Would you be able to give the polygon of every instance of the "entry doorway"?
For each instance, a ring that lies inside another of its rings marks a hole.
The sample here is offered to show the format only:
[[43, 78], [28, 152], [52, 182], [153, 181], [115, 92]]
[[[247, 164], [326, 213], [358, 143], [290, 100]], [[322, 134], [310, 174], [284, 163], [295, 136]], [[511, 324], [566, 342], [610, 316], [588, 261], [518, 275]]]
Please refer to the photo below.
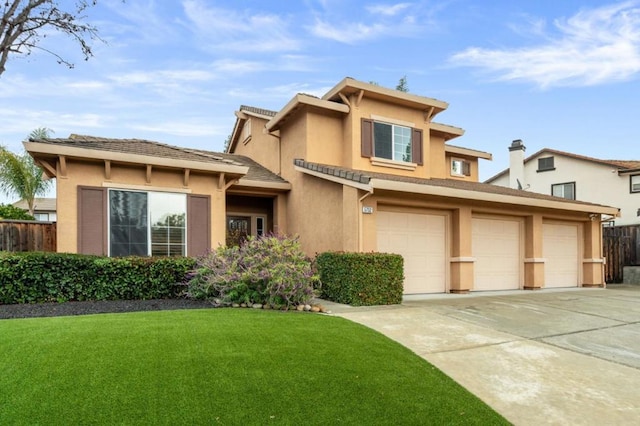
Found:
[[233, 215], [228, 215], [227, 219], [226, 242], [227, 246], [236, 246], [245, 241], [248, 236], [261, 236], [265, 234], [266, 230], [266, 217], [259, 215], [249, 215], [245, 216]]

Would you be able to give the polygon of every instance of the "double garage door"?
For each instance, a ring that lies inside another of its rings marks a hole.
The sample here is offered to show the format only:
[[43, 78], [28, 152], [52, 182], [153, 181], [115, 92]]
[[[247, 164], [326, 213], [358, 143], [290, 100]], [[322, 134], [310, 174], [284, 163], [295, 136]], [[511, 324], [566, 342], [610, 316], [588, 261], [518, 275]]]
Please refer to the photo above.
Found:
[[[379, 211], [377, 215], [377, 230], [378, 252], [398, 253], [404, 257], [404, 294], [442, 293], [447, 291], [448, 252], [447, 237], [447, 215], [441, 214]], [[524, 260], [523, 221], [517, 218], [488, 217], [473, 217], [472, 222], [472, 250], [474, 261], [474, 291], [499, 290], [522, 289]], [[573, 224], [543, 224], [543, 242], [545, 262], [545, 287], [574, 287], [578, 285], [579, 276], [578, 241], [578, 226]]]

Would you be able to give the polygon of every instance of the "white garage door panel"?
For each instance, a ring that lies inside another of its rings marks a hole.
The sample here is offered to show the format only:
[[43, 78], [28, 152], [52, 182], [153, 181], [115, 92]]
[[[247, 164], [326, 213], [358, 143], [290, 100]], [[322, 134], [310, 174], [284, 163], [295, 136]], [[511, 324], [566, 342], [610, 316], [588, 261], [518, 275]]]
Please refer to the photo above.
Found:
[[377, 216], [377, 236], [379, 252], [394, 253], [402, 255], [404, 260], [404, 294], [441, 293], [445, 291], [446, 262], [445, 216], [435, 215], [378, 211]]
[[508, 220], [488, 218], [472, 218], [472, 252], [475, 259], [474, 268], [474, 291], [519, 289], [521, 278], [521, 263], [520, 222], [516, 220]]
[[578, 229], [577, 225], [553, 224], [543, 224], [543, 250], [545, 261], [545, 288], [572, 287], [577, 287], [579, 283], [579, 270]]

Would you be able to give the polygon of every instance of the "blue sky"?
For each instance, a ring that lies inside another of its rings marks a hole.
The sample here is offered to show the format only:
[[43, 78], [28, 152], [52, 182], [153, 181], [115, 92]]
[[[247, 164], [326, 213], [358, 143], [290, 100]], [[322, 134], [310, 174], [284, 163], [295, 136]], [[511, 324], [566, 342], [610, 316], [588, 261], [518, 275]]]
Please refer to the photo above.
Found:
[[48, 34], [46, 46], [77, 64], [73, 70], [57, 64], [54, 58], [38, 51], [27, 57], [12, 56], [0, 78], [0, 143], [15, 151], [21, 150], [21, 142], [34, 127], [49, 127], [57, 138], [74, 133], [107, 137], [148, 139], [183, 146], [220, 151], [235, 122], [234, 112], [241, 104], [279, 110], [298, 92], [321, 95], [346, 76], [394, 88], [400, 78], [406, 76], [410, 92], [449, 102], [449, 109], [436, 117], [436, 121], [466, 129], [466, 134], [451, 144], [491, 152], [495, 160], [481, 162], [481, 179], [485, 179], [508, 167], [508, 147], [513, 139], [523, 139], [529, 155], [545, 147], [606, 159], [640, 159], [638, 129], [640, 98], [640, 2], [513, 0], [362, 1], [334, 0], [277, 1], [133, 0], [99, 0], [98, 5], [88, 11], [88, 20], [97, 26], [105, 43], [94, 42], [94, 57], [85, 62], [78, 48], [60, 34]]

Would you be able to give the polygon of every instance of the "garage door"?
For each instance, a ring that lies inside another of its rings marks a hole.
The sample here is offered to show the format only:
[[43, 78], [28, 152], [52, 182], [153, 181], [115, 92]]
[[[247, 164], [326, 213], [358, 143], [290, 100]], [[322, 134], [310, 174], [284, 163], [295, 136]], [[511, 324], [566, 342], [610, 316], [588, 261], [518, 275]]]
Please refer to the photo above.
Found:
[[519, 289], [521, 280], [521, 268], [522, 262], [520, 233], [521, 235], [521, 221], [516, 219], [472, 218], [472, 252], [475, 259], [474, 268], [474, 291]]
[[578, 226], [573, 224], [557, 224], [545, 223], [543, 226], [543, 255], [545, 259], [545, 288], [564, 287], [577, 287], [579, 283], [579, 273]]
[[381, 211], [377, 212], [377, 239], [379, 252], [394, 253], [402, 255], [404, 259], [404, 294], [441, 293], [445, 292], [446, 286], [446, 235], [445, 216], [429, 214], [390, 212]]

